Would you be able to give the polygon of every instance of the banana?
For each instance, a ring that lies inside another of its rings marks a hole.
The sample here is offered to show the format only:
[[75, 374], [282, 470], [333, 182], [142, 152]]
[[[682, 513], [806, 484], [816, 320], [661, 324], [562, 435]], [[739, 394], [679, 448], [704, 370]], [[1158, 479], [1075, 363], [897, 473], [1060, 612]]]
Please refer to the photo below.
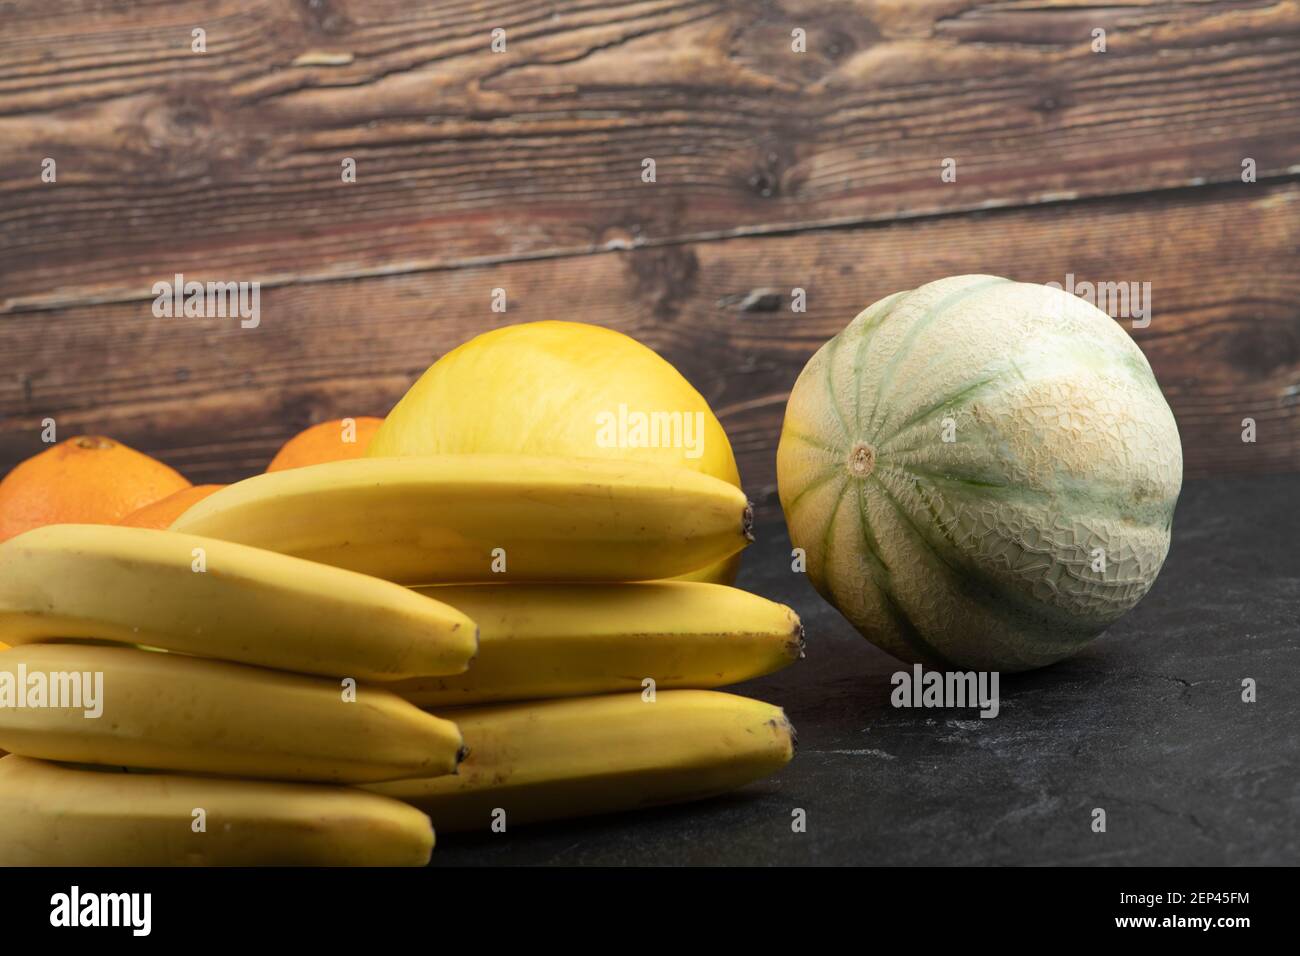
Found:
[[[433, 716], [387, 691], [367, 685], [355, 689], [355, 701], [346, 700], [340, 682], [180, 655], [117, 647], [64, 643], [34, 644], [6, 651], [0, 659], [0, 747], [20, 755], [60, 761], [268, 779], [337, 782], [365, 782], [454, 772], [463, 746], [456, 724]], [[44, 683], [48, 690], [38, 704], [34, 689]]]
[[696, 570], [739, 552], [749, 542], [752, 511], [742, 492], [731, 484], [691, 470], [642, 462], [487, 455], [453, 455], [423, 458], [381, 458], [340, 461], [259, 475], [229, 486], [200, 501], [177, 519], [172, 529], [257, 546], [407, 584], [520, 581], [630, 581], [666, 578]]
[[12, 755], [0, 759], [0, 866], [168, 866], [183, 865], [420, 866], [428, 863], [435, 839], [427, 816], [399, 802], [345, 787], [77, 769]]
[[637, 693], [469, 708], [451, 712], [464, 733], [470, 754], [455, 776], [397, 781], [365, 786], [367, 790], [406, 801], [429, 814], [437, 830], [488, 829], [504, 810], [505, 825], [687, 801], [720, 794], [776, 771], [790, 760], [794, 751], [794, 731], [781, 709], [766, 703], [708, 690], [672, 690], [658, 693], [655, 702], [646, 702]]
[[741, 590], [711, 583], [655, 582], [635, 584], [555, 585], [452, 585], [419, 589], [478, 621], [481, 647], [473, 667], [463, 675], [411, 679], [382, 685], [422, 707], [444, 707], [487, 702], [584, 695], [641, 689], [646, 678], [654, 679], [657, 688], [723, 686], [766, 674], [786, 666], [802, 655], [803, 629], [796, 614], [788, 607]]
[[[7, 644], [0, 643], [0, 653], [4, 652], [4, 651], [9, 649]], [[0, 758], [3, 758], [8, 752], [0, 748]]]
[[328, 676], [378, 680], [456, 673], [466, 669], [477, 649], [477, 628], [472, 620], [445, 605], [385, 581], [238, 544], [167, 531], [96, 525], [53, 525], [32, 530], [0, 544], [0, 639], [12, 645], [58, 638], [96, 639], [153, 646], [192, 654]]

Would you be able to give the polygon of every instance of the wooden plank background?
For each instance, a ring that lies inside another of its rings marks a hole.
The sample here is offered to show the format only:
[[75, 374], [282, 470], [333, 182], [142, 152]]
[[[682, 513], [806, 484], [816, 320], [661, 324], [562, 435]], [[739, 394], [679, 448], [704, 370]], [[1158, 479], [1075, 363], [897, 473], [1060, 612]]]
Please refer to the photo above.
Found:
[[[1300, 470], [1300, 2], [1067, 3], [864, 0], [857, 2], [338, 2], [8, 2], [0, 3], [0, 470], [39, 450], [39, 421], [54, 416], [63, 435], [100, 431], [164, 458], [196, 481], [228, 481], [261, 469], [282, 440], [311, 422], [348, 414], [383, 414], [415, 376], [449, 347], [497, 324], [566, 317], [620, 328], [663, 352], [707, 395], [732, 435], [748, 491], [771, 503], [776, 438], [787, 392], [807, 356], [873, 299], [944, 275], [986, 271], [1026, 281], [1150, 281], [1153, 321], [1133, 334], [1150, 359], [1180, 422], [1189, 474]], [[154, 319], [151, 285], [180, 271], [187, 279], [262, 282], [261, 327], [243, 330], [233, 320]], [[808, 290], [808, 312], [789, 310], [793, 287]], [[508, 313], [490, 311], [494, 287], [507, 289]], [[1240, 441], [1244, 417], [1258, 421], [1258, 442]], [[206, 30], [207, 53], [190, 52], [193, 28]], [[57, 183], [40, 181], [43, 158], [57, 161]], [[943, 159], [957, 160], [957, 182], [940, 181]], [[807, 53], [791, 51], [793, 29], [807, 31]], [[343, 159], [356, 160], [357, 182], [342, 182]], [[642, 182], [643, 159], [656, 160], [656, 182]], [[1092, 51], [1094, 29], [1106, 30], [1106, 53]], [[1242, 182], [1243, 159], [1254, 160], [1257, 182]], [[496, 28], [505, 30], [506, 52], [489, 49]]]

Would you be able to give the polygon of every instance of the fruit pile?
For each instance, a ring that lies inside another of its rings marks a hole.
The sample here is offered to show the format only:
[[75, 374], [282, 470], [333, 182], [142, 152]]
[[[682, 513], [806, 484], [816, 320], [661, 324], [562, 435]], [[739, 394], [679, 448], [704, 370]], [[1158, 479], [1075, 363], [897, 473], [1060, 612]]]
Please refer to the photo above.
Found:
[[[0, 546], [0, 864], [421, 864], [429, 860], [434, 830], [506, 830], [517, 823], [696, 799], [738, 787], [782, 767], [793, 754], [793, 731], [779, 708], [710, 689], [776, 671], [802, 655], [802, 628], [791, 609], [724, 584], [749, 538], [749, 503], [734, 481], [708, 473], [718, 460], [671, 460], [669, 448], [654, 455], [590, 453], [571, 432], [519, 428], [521, 452], [441, 446], [457, 434], [450, 410], [430, 430], [418, 411], [421, 386], [437, 379], [440, 361], [385, 422], [366, 457], [312, 447], [331, 432], [303, 436], [268, 472], [225, 487], [157, 487], [152, 502], [118, 494], [115, 513], [55, 507], [53, 514], [12, 511]], [[521, 340], [569, 348], [579, 360], [589, 338], [637, 363], [650, 351], [614, 333], [568, 323], [518, 327]], [[667, 364], [623, 378], [620, 395], [650, 389], [650, 400], [704, 402]], [[25, 497], [12, 477], [60, 449], [58, 445], [0, 482], [0, 523], [4, 507]], [[529, 350], [492, 337], [498, 365]], [[65, 467], [44, 486], [46, 510], [69, 471]], [[557, 420], [590, 413], [576, 410], [573, 387]], [[477, 395], [462, 416], [481, 415], [492, 403]]]

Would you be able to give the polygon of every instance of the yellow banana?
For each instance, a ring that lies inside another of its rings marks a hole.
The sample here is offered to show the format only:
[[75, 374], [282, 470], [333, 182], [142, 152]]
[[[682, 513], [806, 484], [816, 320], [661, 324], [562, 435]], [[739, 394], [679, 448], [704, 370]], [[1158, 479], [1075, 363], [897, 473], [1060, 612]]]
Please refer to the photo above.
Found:
[[[30, 645], [6, 651], [0, 659], [0, 747], [19, 755], [71, 762], [284, 780], [359, 782], [453, 773], [463, 745], [457, 725], [428, 714], [389, 692], [366, 684], [355, 690], [355, 700], [346, 700], [341, 682], [180, 655], [118, 647], [63, 643]], [[40, 706], [33, 706], [35, 689], [43, 682], [47, 689]]]
[[551, 585], [451, 585], [419, 589], [475, 619], [480, 627], [480, 651], [473, 666], [463, 675], [397, 681], [383, 686], [421, 706], [435, 707], [640, 690], [647, 677], [660, 689], [717, 687], [749, 679], [780, 669], [802, 656], [803, 630], [796, 614], [788, 607], [738, 589], [709, 583], [655, 582], [637, 584]]
[[328, 676], [378, 681], [465, 671], [477, 648], [475, 622], [445, 605], [385, 581], [230, 542], [165, 531], [112, 526], [54, 525], [32, 530], [0, 544], [0, 638], [12, 645], [58, 638], [98, 639], [154, 646], [192, 654]]
[[647, 702], [637, 693], [488, 706], [451, 711], [465, 735], [469, 755], [455, 776], [367, 784], [366, 789], [408, 802], [429, 814], [437, 830], [488, 829], [494, 822], [511, 824], [605, 812], [692, 800], [728, 791], [776, 771], [790, 760], [794, 751], [794, 731], [780, 708], [757, 701], [708, 690], [673, 690], [657, 693], [655, 702]]
[[173, 529], [266, 548], [408, 584], [521, 581], [627, 581], [665, 578], [699, 569], [739, 552], [748, 542], [752, 513], [743, 493], [730, 483], [686, 469], [644, 462], [484, 455], [452, 455], [426, 458], [382, 458], [339, 461], [261, 475], [230, 485], [197, 503], [174, 522]]
[[346, 787], [78, 769], [12, 755], [0, 759], [0, 866], [154, 866], [205, 865], [420, 866], [428, 863], [435, 838], [427, 816], [402, 803]]
[[[8, 650], [8, 646], [0, 642], [0, 653], [6, 650]], [[8, 752], [0, 748], [0, 758], [3, 758]]]

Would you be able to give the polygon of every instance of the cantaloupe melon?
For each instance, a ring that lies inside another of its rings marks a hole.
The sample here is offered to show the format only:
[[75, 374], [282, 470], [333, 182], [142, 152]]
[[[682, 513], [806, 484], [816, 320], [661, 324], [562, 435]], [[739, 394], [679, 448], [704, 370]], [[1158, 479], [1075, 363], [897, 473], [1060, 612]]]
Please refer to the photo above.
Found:
[[1044, 666], [1077, 651], [1138, 602], [1151, 587], [1168, 552], [1173, 510], [1181, 487], [1182, 452], [1174, 419], [1142, 352], [1117, 322], [1087, 302], [1058, 289], [979, 275], [947, 278], [889, 296], [866, 309], [814, 355], [797, 380], [788, 404], [778, 452], [779, 492], [793, 544], [805, 550], [808, 578], [870, 641], [905, 661], [986, 670], [1016, 671]]

